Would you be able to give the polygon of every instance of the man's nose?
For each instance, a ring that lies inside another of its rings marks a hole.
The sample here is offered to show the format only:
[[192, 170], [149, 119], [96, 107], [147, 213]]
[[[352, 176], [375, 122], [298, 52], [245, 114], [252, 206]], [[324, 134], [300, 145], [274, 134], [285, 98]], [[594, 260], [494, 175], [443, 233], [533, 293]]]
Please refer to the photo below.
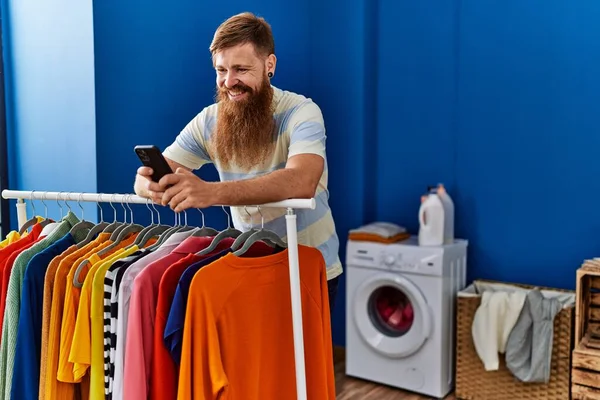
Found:
[[239, 81], [237, 78], [235, 73], [229, 72], [226, 77], [225, 80], [225, 86], [228, 88], [233, 88]]

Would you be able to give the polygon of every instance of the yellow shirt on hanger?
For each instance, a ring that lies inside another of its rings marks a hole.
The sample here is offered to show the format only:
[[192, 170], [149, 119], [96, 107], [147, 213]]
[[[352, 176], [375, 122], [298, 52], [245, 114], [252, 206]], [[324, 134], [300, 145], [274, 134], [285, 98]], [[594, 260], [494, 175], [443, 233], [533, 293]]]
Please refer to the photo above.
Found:
[[[67, 274], [65, 281], [66, 290], [65, 291], [64, 304], [60, 332], [59, 358], [58, 365], [57, 377], [59, 381], [69, 383], [78, 383], [73, 374], [73, 363], [69, 361], [69, 356], [73, 339], [79, 303], [81, 288], [73, 286], [73, 281], [77, 267], [84, 261], [89, 259], [98, 252], [113, 243], [108, 239], [98, 246], [74, 262], [71, 266]], [[85, 277], [89, 269], [88, 267], [81, 269], [80, 280]]]
[[[5, 239], [4, 240], [0, 242], [0, 248], [2, 248], [8, 246], [8, 245], [13, 243], [18, 240], [22, 237], [17, 231], [12, 231], [7, 234]], [[22, 236], [26, 236], [27, 232]]]
[[[60, 352], [58, 374], [58, 380], [65, 382], [78, 382], [81, 380], [74, 377], [74, 363], [69, 360], [72, 346], [79, 307], [82, 288], [73, 286], [73, 281], [78, 265], [85, 260], [89, 260], [114, 242], [108, 239], [93, 251], [87, 254], [85, 258], [78, 260], [71, 268], [67, 277], [67, 288], [65, 296], [65, 302], [61, 329]], [[106, 253], [99, 257], [106, 260], [116, 252], [133, 243], [136, 237], [128, 237]], [[84, 281], [92, 265], [91, 263], [87, 263], [81, 270], [78, 278], [80, 282]]]

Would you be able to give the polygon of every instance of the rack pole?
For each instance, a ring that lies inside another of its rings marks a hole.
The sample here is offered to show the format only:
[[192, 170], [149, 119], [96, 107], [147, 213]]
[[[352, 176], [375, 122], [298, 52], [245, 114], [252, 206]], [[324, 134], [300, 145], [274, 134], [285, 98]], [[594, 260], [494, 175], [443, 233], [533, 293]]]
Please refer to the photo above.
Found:
[[17, 217], [18, 229], [20, 230], [27, 220], [27, 214], [26, 205], [23, 199], [18, 199], [16, 206], [17, 210]]
[[[16, 199], [21, 200], [26, 199], [49, 200], [71, 201], [80, 202], [97, 202], [143, 204], [147, 204], [151, 201], [146, 198], [138, 196], [134, 194], [117, 194], [95, 193], [62, 192], [26, 191], [14, 190], [2, 190], [2, 197], [6, 199]], [[313, 197], [309, 199], [290, 199], [281, 201], [262, 204], [257, 204], [263, 208], [283, 208], [306, 209], [315, 209], [317, 203]], [[245, 205], [248, 206], [258, 206], [256, 205]], [[231, 206], [225, 204], [222, 206]]]
[[288, 246], [289, 267], [290, 281], [293, 331], [297, 396], [298, 400], [307, 400], [305, 369], [305, 361], [304, 346], [303, 327], [300, 282], [297, 233], [296, 215], [292, 208], [288, 208], [286, 214], [286, 223]]

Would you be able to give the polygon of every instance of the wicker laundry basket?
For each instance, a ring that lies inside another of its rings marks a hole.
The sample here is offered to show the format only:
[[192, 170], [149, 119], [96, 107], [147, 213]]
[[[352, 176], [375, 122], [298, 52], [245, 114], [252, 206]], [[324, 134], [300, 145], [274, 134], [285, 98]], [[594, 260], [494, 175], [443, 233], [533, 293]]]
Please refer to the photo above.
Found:
[[[456, 399], [483, 400], [547, 400], [570, 399], [570, 381], [571, 357], [573, 346], [573, 336], [575, 307], [567, 307], [562, 309], [555, 318], [554, 325], [550, 380], [547, 384], [541, 383], [528, 383], [519, 381], [506, 367], [503, 354], [499, 355], [500, 365], [498, 370], [486, 372], [474, 346], [472, 336], [472, 325], [475, 313], [481, 302], [481, 293], [468, 297], [459, 296], [457, 300], [457, 326], [456, 393]], [[475, 282], [515, 286], [532, 290], [532, 286], [480, 280]], [[558, 289], [537, 287], [543, 289], [574, 294], [575, 292]]]

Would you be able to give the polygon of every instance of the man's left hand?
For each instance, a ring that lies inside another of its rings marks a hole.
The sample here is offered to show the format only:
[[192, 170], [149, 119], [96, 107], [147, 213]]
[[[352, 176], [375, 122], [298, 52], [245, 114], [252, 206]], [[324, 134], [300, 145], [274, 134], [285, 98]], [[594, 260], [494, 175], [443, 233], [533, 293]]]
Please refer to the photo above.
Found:
[[211, 191], [211, 184], [203, 180], [190, 171], [183, 168], [177, 168], [175, 173], [164, 176], [158, 183], [152, 182], [148, 185], [148, 189], [152, 192], [152, 200], [164, 206], [168, 205], [173, 211], [178, 212], [191, 208], [204, 208], [215, 205], [213, 193]]

